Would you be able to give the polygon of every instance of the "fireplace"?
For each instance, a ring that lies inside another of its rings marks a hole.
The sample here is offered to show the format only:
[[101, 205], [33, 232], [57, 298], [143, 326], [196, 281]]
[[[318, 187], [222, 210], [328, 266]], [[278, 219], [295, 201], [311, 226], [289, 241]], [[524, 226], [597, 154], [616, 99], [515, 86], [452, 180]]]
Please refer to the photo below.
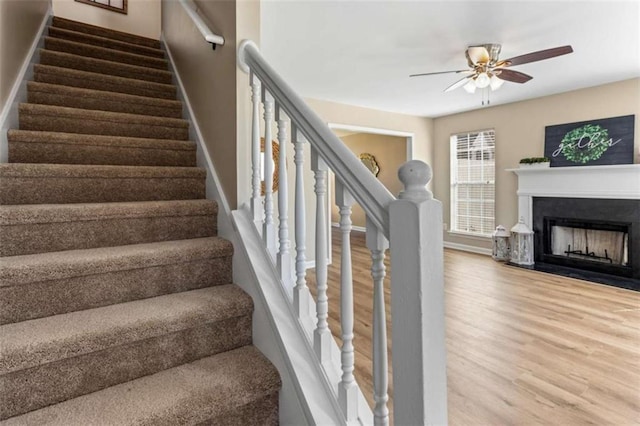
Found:
[[526, 224], [535, 232], [534, 239], [535, 269], [590, 281], [608, 284], [640, 291], [640, 164], [621, 165], [566, 167], [553, 167], [542, 169], [510, 169], [518, 178], [518, 217], [523, 217]]
[[533, 229], [535, 233], [534, 251], [536, 264], [539, 269], [613, 285], [640, 290], [640, 200], [613, 200], [546, 197], [533, 197]]

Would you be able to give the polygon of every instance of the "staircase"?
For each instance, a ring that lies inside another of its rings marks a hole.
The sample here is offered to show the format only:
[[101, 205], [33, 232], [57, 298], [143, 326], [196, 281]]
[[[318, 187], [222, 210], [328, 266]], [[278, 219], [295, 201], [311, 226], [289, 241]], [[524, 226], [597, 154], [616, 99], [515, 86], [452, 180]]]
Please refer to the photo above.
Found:
[[28, 88], [28, 101], [19, 106], [20, 129], [9, 130], [9, 163], [0, 164], [0, 425], [48, 424], [71, 425], [185, 424], [248, 425], [277, 424], [280, 380], [277, 370], [252, 345], [252, 299], [232, 282], [232, 245], [216, 235], [217, 203], [205, 199], [205, 170], [196, 167], [196, 146], [189, 138], [189, 122], [182, 118], [182, 103], [176, 100], [176, 89], [159, 41], [54, 17]]

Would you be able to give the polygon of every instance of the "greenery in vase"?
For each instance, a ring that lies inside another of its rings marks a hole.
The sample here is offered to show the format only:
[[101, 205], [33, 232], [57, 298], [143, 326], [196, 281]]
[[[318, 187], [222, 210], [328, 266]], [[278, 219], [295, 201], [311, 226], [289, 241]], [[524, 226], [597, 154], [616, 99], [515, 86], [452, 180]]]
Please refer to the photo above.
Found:
[[521, 159], [519, 163], [522, 164], [531, 164], [542, 163], [546, 163], [550, 162], [550, 159], [546, 157], [531, 157], [529, 158], [525, 158]]

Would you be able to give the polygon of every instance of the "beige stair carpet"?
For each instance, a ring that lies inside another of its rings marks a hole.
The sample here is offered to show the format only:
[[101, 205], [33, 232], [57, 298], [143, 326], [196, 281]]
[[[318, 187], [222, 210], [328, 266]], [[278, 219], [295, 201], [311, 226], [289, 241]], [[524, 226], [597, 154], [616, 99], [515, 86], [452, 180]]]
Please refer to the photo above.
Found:
[[189, 139], [189, 129], [160, 41], [54, 17], [27, 89], [27, 101], [19, 106], [19, 128], [8, 130], [9, 162], [0, 166], [0, 425], [204, 425], [269, 425], [278, 424], [278, 397], [281, 384], [277, 370], [251, 343], [253, 300], [232, 282], [232, 244], [217, 236], [217, 203], [205, 198], [206, 171], [196, 166], [196, 144]]

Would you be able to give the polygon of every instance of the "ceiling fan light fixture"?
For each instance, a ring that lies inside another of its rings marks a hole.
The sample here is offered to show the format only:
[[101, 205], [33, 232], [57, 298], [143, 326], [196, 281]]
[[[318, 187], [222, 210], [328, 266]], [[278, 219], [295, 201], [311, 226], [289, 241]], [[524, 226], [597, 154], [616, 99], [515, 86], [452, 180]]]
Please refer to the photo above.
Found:
[[490, 79], [490, 86], [493, 91], [497, 90], [503, 85], [504, 81], [504, 80], [501, 79], [494, 74]]
[[474, 80], [472, 79], [470, 79], [468, 83], [463, 86], [463, 87], [467, 93], [473, 94], [476, 90], [476, 85]]
[[485, 88], [490, 85], [491, 81], [491, 80], [487, 73], [485, 72], [481, 72], [483, 73], [479, 73], [475, 80], [475, 85], [479, 88]]

